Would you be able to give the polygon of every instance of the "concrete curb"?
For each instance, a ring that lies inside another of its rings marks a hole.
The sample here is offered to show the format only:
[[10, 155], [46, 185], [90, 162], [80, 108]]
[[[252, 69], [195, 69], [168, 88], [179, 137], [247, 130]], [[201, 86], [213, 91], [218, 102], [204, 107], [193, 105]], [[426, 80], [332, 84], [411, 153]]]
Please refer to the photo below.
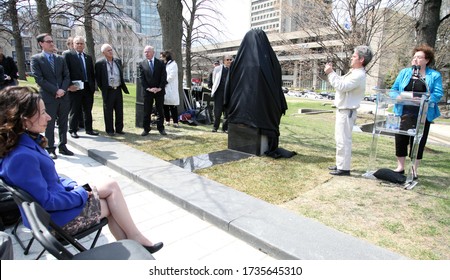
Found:
[[106, 137], [82, 137], [76, 140], [68, 139], [69, 143], [90, 157], [111, 168], [117, 172], [146, 187], [153, 192], [165, 198], [190, 212], [241, 239], [262, 251], [278, 259], [345, 260], [358, 260], [379, 259], [387, 260], [407, 259], [403, 256], [336, 230], [311, 219], [300, 216], [290, 211], [260, 200], [216, 182], [190, 172], [179, 167]]

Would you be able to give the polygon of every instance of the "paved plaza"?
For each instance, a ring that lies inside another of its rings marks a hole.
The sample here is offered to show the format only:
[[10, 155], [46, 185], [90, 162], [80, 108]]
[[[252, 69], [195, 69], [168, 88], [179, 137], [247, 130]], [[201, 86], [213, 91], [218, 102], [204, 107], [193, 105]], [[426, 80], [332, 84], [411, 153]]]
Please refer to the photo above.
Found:
[[[162, 250], [154, 254], [155, 258], [159, 260], [181, 261], [185, 260], [214, 261], [225, 261], [229, 260], [240, 261], [250, 261], [273, 260], [273, 258], [211, 224], [198, 218], [192, 214], [150, 191], [146, 188], [92, 159], [70, 145], [68, 148], [77, 154], [73, 157], [59, 156], [55, 163], [59, 173], [75, 179], [80, 183], [89, 182], [91, 178], [102, 176], [114, 178], [118, 181], [122, 189], [134, 220], [145, 235], [155, 242], [163, 241], [165, 245]], [[35, 241], [28, 255], [24, 255], [22, 249], [13, 236], [14, 250], [14, 258], [27, 260], [34, 259], [42, 251], [42, 246]], [[101, 236], [98, 241], [97, 245], [108, 243], [115, 240], [109, 231], [108, 227], [104, 227]], [[20, 236], [27, 240], [31, 237], [31, 233], [21, 225], [20, 230]], [[93, 237], [88, 237], [81, 240], [84, 246], [89, 247]], [[41, 259], [55, 259], [51, 254], [45, 254]], [[13, 228], [9, 227], [6, 232], [10, 233]]]

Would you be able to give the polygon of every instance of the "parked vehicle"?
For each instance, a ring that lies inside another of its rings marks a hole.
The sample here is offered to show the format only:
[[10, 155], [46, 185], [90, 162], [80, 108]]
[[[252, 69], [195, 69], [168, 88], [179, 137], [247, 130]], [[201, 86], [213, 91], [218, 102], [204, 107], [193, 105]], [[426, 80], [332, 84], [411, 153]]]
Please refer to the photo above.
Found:
[[375, 102], [377, 97], [377, 95], [375, 94], [371, 94], [373, 95], [365, 96], [364, 99], [366, 101], [370, 101]]
[[304, 97], [312, 99], [322, 99], [324, 98], [320, 95], [314, 92], [308, 92], [304, 94]]
[[285, 95], [286, 94], [289, 92], [289, 89], [286, 87], [282, 87], [282, 91]]

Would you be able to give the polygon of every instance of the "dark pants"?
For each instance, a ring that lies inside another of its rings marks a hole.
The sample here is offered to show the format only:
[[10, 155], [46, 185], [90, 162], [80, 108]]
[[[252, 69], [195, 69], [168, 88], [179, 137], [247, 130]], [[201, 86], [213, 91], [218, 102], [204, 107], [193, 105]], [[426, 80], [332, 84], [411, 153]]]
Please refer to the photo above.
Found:
[[92, 117], [92, 111], [94, 99], [93, 94], [91, 94], [89, 88], [86, 88], [87, 84], [85, 84], [85, 89], [74, 92], [69, 92], [71, 107], [69, 115], [69, 132], [77, 132], [79, 127], [80, 121], [84, 120], [84, 125], [86, 132], [93, 131], [92, 122], [93, 122]]
[[172, 117], [173, 123], [178, 123], [178, 113], [177, 106], [173, 105], [164, 105], [164, 110], [165, 118], [166, 122], [169, 122], [171, 117]]
[[69, 113], [70, 109], [70, 100], [67, 94], [60, 98], [55, 98], [49, 102], [45, 102], [46, 112], [50, 115], [51, 119], [48, 123], [45, 132], [45, 136], [48, 140], [48, 151], [55, 151], [55, 141], [54, 137], [55, 123], [56, 119], [58, 119], [59, 146], [59, 147], [67, 145], [68, 118]]
[[[122, 92], [120, 87], [115, 89], [109, 88], [106, 96], [106, 100], [103, 100], [103, 108], [104, 114], [105, 130], [107, 133], [122, 132], [124, 127], [123, 120], [123, 99]], [[114, 112], [115, 114], [115, 123], [114, 120]]]
[[218, 129], [220, 125], [222, 114], [224, 114], [224, 121], [222, 125], [222, 130], [227, 131], [228, 129], [228, 124], [226, 118], [226, 113], [224, 109], [224, 92], [222, 91], [216, 91], [214, 94], [214, 129]]
[[[413, 145], [414, 137], [405, 135], [397, 134], [396, 133], [395, 138], [396, 156], [399, 157], [406, 157], [408, 154], [408, 144], [409, 146], [409, 156], [411, 156], [412, 147]], [[430, 126], [431, 123], [427, 120], [426, 120], [422, 137], [419, 146], [417, 154], [417, 159], [422, 159], [424, 150], [429, 132]]]
[[151, 115], [154, 102], [155, 102], [155, 105], [157, 113], [157, 127], [158, 131], [160, 131], [164, 130], [164, 111], [163, 107], [164, 101], [164, 94], [161, 92], [155, 94], [147, 91], [145, 91], [144, 94], [144, 113], [143, 126], [144, 130], [148, 132], [149, 131], [151, 130], [150, 124], [151, 120]]

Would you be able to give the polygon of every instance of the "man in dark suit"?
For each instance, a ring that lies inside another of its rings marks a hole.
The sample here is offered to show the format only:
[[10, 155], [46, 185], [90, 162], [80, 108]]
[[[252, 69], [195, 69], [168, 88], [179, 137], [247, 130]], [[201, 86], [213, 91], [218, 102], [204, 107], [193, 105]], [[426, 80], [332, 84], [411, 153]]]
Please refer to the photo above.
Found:
[[[124, 124], [123, 123], [123, 102], [122, 89], [127, 95], [129, 92], [123, 78], [122, 63], [120, 60], [113, 57], [113, 48], [108, 44], [102, 44], [101, 51], [105, 57], [95, 62], [95, 76], [98, 86], [102, 93], [105, 128], [106, 133], [110, 136], [114, 136], [116, 134], [125, 134], [123, 131]], [[115, 123], [113, 114], [115, 111]]]
[[145, 58], [139, 65], [139, 76], [142, 86], [144, 98], [144, 115], [143, 124], [144, 130], [141, 134], [141, 136], [147, 136], [151, 129], [150, 124], [153, 105], [154, 101], [158, 116], [157, 117], [157, 129], [161, 135], [167, 135], [164, 125], [164, 111], [163, 107], [164, 103], [165, 86], [167, 83], [167, 75], [165, 65], [162, 61], [154, 57], [155, 52], [153, 46], [145, 46], [144, 51]]
[[70, 109], [70, 101], [66, 92], [69, 86], [70, 80], [68, 68], [63, 57], [54, 54], [55, 46], [51, 35], [47, 33], [37, 35], [36, 39], [42, 50], [41, 53], [33, 55], [31, 59], [31, 68], [36, 82], [39, 86], [39, 91], [45, 104], [47, 113], [53, 118], [48, 123], [44, 136], [48, 139], [48, 145], [47, 150], [53, 159], [57, 158], [55, 151], [55, 141], [54, 137], [55, 121], [58, 117], [59, 144], [58, 146], [60, 154], [71, 156], [74, 153], [66, 148], [67, 140], [68, 116]]
[[75, 47], [74, 51], [64, 53], [64, 57], [70, 73], [71, 85], [68, 90], [71, 106], [69, 116], [69, 132], [72, 138], [79, 138], [77, 133], [80, 119], [84, 111], [84, 126], [87, 135], [98, 135], [98, 133], [93, 131], [92, 122], [92, 109], [94, 101], [94, 93], [96, 89], [95, 82], [94, 65], [91, 57], [83, 52], [85, 47], [85, 39], [80, 36], [76, 36], [73, 41]]
[[226, 113], [224, 106], [224, 96], [225, 86], [228, 74], [228, 71], [233, 60], [233, 57], [229, 55], [225, 55], [223, 58], [223, 65], [216, 66], [213, 71], [212, 79], [213, 83], [212, 82], [211, 96], [214, 100], [214, 122], [212, 132], [216, 132], [219, 128], [220, 123], [222, 114], [225, 114], [224, 120], [222, 124], [222, 131], [227, 133], [228, 129], [228, 123], [226, 119]]

